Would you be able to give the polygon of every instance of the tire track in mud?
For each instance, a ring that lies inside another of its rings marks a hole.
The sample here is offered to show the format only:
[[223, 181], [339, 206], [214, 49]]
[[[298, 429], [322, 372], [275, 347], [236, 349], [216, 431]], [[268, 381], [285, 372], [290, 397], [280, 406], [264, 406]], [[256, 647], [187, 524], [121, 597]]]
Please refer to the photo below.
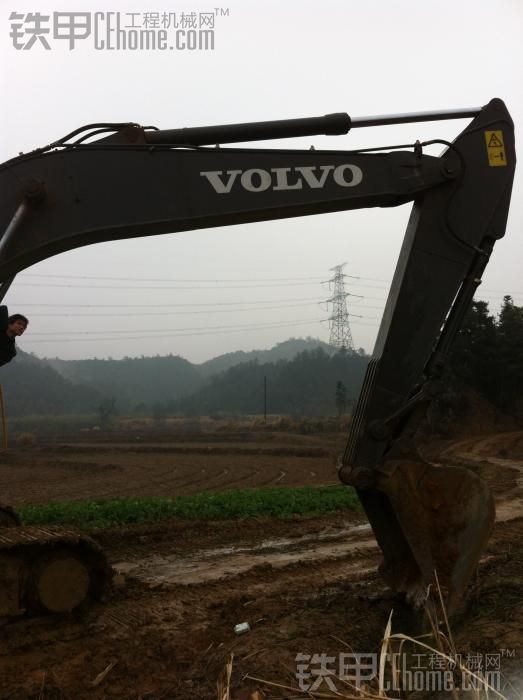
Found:
[[335, 533], [328, 532], [310, 534], [299, 537], [282, 537], [262, 541], [256, 544], [213, 547], [197, 551], [184, 556], [172, 553], [172, 548], [165, 547], [149, 555], [136, 557], [137, 552], [134, 547], [119, 553], [119, 560], [111, 562], [117, 573], [128, 576], [150, 585], [158, 584], [177, 585], [195, 585], [212, 581], [233, 578], [257, 567], [268, 566], [274, 569], [280, 569], [295, 564], [322, 563], [334, 559], [358, 558], [363, 553], [378, 552], [377, 544], [367, 523], [353, 524], [341, 528]]
[[132, 547], [133, 561], [112, 561], [113, 565], [126, 581], [123, 585], [139, 586], [140, 600], [135, 602], [132, 615], [128, 617], [129, 599], [117, 601], [101, 614], [97, 624], [118, 634], [124, 634], [133, 629], [169, 627], [171, 631], [184, 630], [209, 632], [209, 610], [228, 605], [239, 599], [237, 615], [249, 615], [250, 608], [242, 612], [242, 607], [256, 600], [261, 606], [265, 600], [286, 600], [299, 581], [303, 589], [301, 594], [292, 593], [292, 607], [302, 609], [301, 599], [309, 601], [342, 589], [350, 583], [374, 581], [380, 553], [367, 523], [337, 527], [334, 533], [330, 529], [296, 538], [283, 537], [262, 541], [250, 546], [244, 545], [203, 549], [182, 557], [174, 555], [167, 549], [149, 556]]

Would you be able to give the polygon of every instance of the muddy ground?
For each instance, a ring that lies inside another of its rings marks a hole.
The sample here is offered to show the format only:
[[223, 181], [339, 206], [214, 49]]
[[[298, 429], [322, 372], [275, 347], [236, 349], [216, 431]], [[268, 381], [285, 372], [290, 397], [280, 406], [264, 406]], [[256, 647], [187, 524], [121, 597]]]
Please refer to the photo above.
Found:
[[[231, 699], [247, 700], [258, 690], [260, 699], [298, 697], [292, 691], [268, 685], [254, 678], [296, 688], [296, 655], [376, 653], [392, 607], [394, 630], [408, 632], [412, 621], [376, 574], [380, 554], [364, 517], [347, 514], [313, 519], [296, 518], [290, 521], [252, 520], [236, 523], [171, 523], [120, 528], [94, 532], [118, 574], [112, 596], [83, 615], [14, 621], [0, 626], [0, 699], [109, 698], [160, 700], [204, 700], [217, 697], [216, 684], [232, 654]], [[174, 495], [208, 490], [256, 486], [336, 483], [335, 456], [343, 447], [343, 438], [337, 435], [299, 436], [266, 434], [157, 438], [152, 442], [123, 434], [108, 441], [95, 433], [78, 440], [55, 440], [8, 451], [0, 463], [0, 492], [4, 502], [18, 504], [125, 495]], [[513, 683], [504, 690], [512, 698], [523, 677], [523, 432], [511, 432], [431, 445], [431, 458], [442, 463], [470, 465], [488, 481], [496, 497], [498, 522], [469, 591], [466, 607], [453, 624], [457, 647], [462, 654], [498, 655], [505, 679]], [[233, 626], [248, 621], [251, 631], [238, 637]], [[329, 691], [325, 681], [318, 691]]]

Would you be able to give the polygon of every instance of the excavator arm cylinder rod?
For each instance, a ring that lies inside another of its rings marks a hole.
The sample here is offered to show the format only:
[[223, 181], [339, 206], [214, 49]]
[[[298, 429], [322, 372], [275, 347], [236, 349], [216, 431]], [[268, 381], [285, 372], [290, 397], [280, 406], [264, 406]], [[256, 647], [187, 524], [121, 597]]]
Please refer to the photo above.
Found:
[[481, 112], [481, 107], [475, 108], [466, 108], [446, 110], [417, 112], [370, 116], [355, 117], [351, 118], [351, 128], [357, 128], [377, 126], [432, 121], [451, 120], [465, 118], [472, 118]]
[[480, 107], [455, 109], [357, 117], [351, 118], [347, 113], [336, 113], [318, 117], [224, 125], [164, 130], [144, 131], [144, 138], [148, 144], [169, 144], [198, 146], [231, 143], [322, 135], [346, 135], [351, 128], [357, 128], [418, 122], [446, 120], [474, 117], [482, 111]]
[[[27, 214], [29, 208], [29, 204], [25, 198], [18, 206], [9, 224], [0, 238], [0, 258], [3, 255], [7, 244], [12, 239], [13, 235], [23, 222]], [[0, 303], [2, 302], [16, 275], [11, 275], [0, 282]]]
[[20, 227], [28, 211], [29, 206], [25, 198], [18, 206], [9, 224], [0, 239], [0, 258], [4, 253], [6, 246], [11, 239], [16, 230]]

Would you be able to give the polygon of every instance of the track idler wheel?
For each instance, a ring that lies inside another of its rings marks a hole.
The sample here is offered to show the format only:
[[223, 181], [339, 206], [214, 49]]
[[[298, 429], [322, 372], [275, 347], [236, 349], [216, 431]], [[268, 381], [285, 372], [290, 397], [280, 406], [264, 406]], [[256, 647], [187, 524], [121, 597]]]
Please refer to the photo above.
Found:
[[35, 561], [31, 562], [30, 584], [28, 588], [28, 599], [30, 609], [35, 612], [54, 613], [68, 613], [86, 607], [89, 602], [99, 598], [107, 583], [107, 575], [105, 560], [98, 561], [92, 552], [88, 552], [79, 548], [63, 546], [41, 555]]
[[55, 613], [66, 613], [78, 608], [88, 600], [91, 581], [88, 565], [76, 554], [65, 549], [43, 556], [39, 561], [35, 562], [32, 585], [32, 597], [38, 606], [46, 612]]

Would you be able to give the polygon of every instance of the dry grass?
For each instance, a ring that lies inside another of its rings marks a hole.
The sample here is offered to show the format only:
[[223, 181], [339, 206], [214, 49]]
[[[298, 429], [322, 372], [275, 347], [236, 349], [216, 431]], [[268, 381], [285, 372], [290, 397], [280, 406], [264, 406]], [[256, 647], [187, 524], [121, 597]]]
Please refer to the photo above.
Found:
[[37, 436], [33, 433], [27, 432], [23, 432], [16, 435], [15, 443], [17, 447], [34, 447], [37, 443]]
[[229, 660], [226, 665], [219, 677], [217, 683], [217, 700], [230, 700], [230, 688], [234, 655], [231, 653]]
[[[449, 697], [455, 700], [465, 697], [469, 700], [507, 700], [506, 696], [493, 686], [481, 672], [475, 672], [463, 664], [455, 645], [439, 583], [436, 575], [435, 584], [428, 589], [424, 608], [424, 613], [430, 633], [415, 638], [402, 633], [392, 633], [393, 610], [391, 611], [378, 655], [378, 674], [367, 684], [355, 685], [347, 680], [327, 671], [335, 690], [324, 684], [316, 691], [307, 691], [297, 687], [248, 675], [244, 677], [269, 689], [273, 698], [281, 700], [293, 698], [307, 698], [311, 700], [342, 699], [349, 700], [389, 700], [393, 698], [406, 698], [413, 691], [419, 698], [420, 692], [434, 695], [434, 689], [411, 689], [404, 676], [412, 672], [412, 667], [406, 667], [405, 658], [412, 663], [413, 657], [430, 654], [433, 660], [437, 660], [437, 668], [451, 682], [442, 691], [438, 691], [438, 697]], [[515, 693], [513, 697], [523, 700], [523, 696]]]

